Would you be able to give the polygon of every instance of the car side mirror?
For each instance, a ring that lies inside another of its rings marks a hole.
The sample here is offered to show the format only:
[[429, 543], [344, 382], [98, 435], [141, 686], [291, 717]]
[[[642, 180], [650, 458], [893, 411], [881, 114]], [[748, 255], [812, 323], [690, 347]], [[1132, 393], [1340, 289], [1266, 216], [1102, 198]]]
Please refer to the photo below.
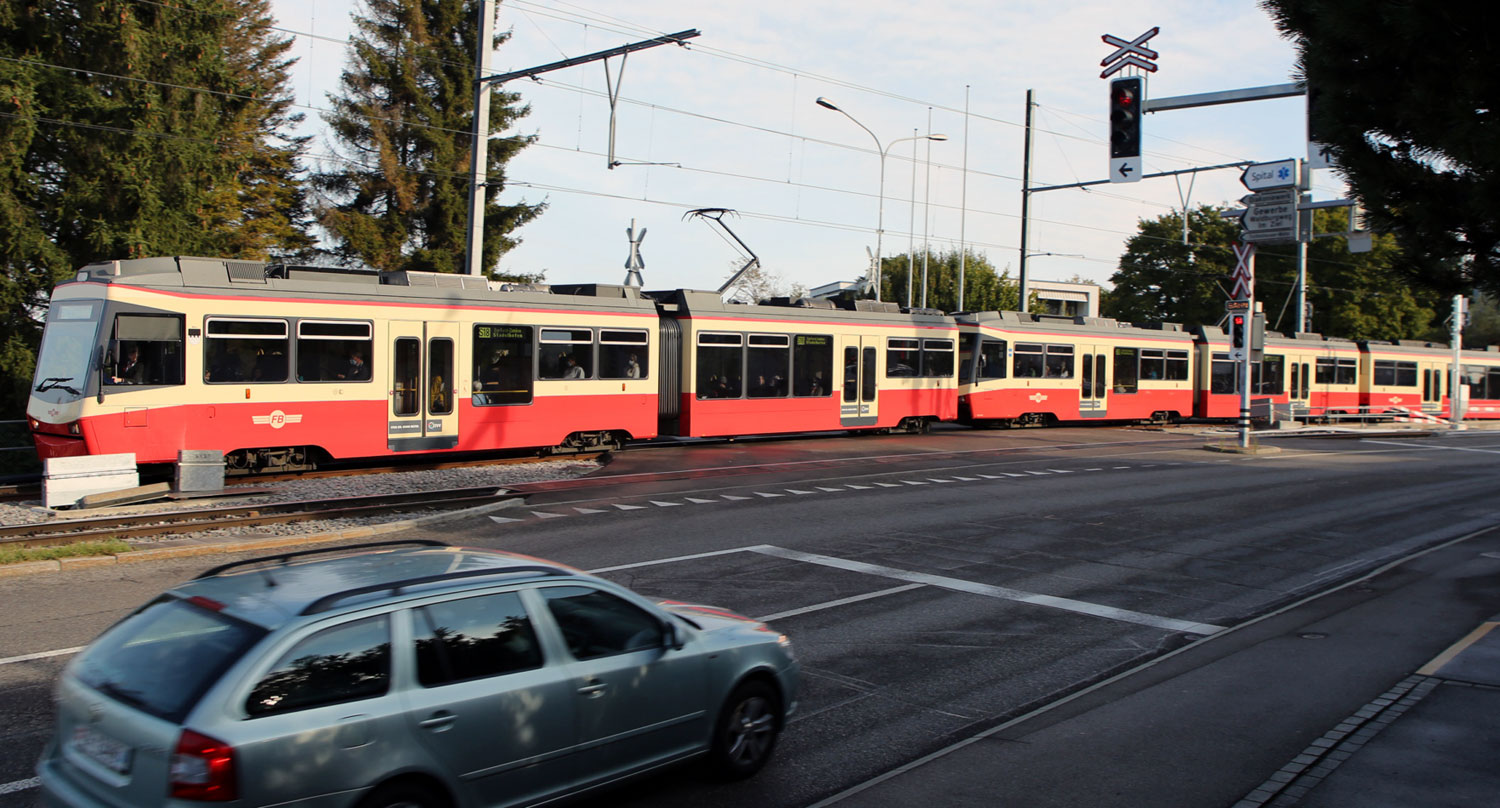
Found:
[[663, 647], [674, 650], [679, 650], [685, 645], [675, 623], [668, 621], [663, 624]]

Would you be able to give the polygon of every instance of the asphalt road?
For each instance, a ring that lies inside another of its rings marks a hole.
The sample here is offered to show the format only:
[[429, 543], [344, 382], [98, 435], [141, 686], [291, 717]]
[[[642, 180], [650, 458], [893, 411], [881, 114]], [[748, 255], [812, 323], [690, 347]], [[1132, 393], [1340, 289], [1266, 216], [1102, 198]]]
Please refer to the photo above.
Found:
[[[528, 553], [598, 571], [647, 595], [719, 605], [771, 621], [792, 636], [806, 675], [802, 703], [770, 767], [750, 782], [724, 786], [679, 769], [597, 799], [599, 806], [808, 806], [1127, 668], [1418, 550], [1500, 522], [1494, 494], [1500, 475], [1500, 433], [1281, 442], [1279, 454], [1247, 456], [1204, 451], [1201, 436], [1136, 430], [1068, 429], [979, 432], [952, 428], [926, 435], [735, 443], [626, 452], [588, 481], [531, 487], [525, 506], [451, 523], [423, 535]], [[104, 568], [0, 581], [0, 660], [83, 645], [123, 612], [210, 564], [202, 559]], [[66, 655], [0, 665], [0, 808], [30, 804], [36, 792], [4, 785], [25, 782], [48, 730], [50, 686]], [[1285, 762], [1268, 749], [1265, 770], [1236, 776], [1263, 778]]]

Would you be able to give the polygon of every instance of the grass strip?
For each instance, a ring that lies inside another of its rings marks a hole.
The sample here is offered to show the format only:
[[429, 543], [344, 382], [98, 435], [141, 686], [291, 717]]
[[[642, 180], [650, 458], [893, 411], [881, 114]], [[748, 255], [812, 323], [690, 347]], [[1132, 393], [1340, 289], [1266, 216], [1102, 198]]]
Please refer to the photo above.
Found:
[[0, 549], [0, 564], [9, 564], [35, 561], [52, 560], [69, 557], [77, 557], [111, 555], [130, 551], [133, 547], [121, 540], [113, 539], [106, 541], [87, 541], [63, 545], [29, 548]]

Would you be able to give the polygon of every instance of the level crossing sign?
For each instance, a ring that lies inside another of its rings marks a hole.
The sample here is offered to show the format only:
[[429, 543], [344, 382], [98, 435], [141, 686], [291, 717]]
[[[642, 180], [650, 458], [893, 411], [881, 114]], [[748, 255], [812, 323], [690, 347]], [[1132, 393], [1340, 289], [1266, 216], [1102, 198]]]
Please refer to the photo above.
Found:
[[1254, 275], [1253, 268], [1255, 249], [1255, 243], [1232, 244], [1236, 257], [1236, 266], [1232, 277], [1233, 283], [1231, 298], [1235, 301], [1248, 301], [1253, 298], [1254, 282]]

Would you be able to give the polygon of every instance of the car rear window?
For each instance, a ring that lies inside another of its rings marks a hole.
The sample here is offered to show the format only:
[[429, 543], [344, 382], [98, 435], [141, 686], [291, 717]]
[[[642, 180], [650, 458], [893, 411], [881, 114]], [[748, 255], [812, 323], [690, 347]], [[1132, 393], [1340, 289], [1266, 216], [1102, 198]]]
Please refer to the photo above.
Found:
[[223, 672], [266, 634], [263, 629], [223, 615], [203, 606], [175, 598], [164, 598], [150, 604], [111, 627], [75, 660], [72, 671], [81, 682], [105, 695], [165, 720], [179, 723]]

